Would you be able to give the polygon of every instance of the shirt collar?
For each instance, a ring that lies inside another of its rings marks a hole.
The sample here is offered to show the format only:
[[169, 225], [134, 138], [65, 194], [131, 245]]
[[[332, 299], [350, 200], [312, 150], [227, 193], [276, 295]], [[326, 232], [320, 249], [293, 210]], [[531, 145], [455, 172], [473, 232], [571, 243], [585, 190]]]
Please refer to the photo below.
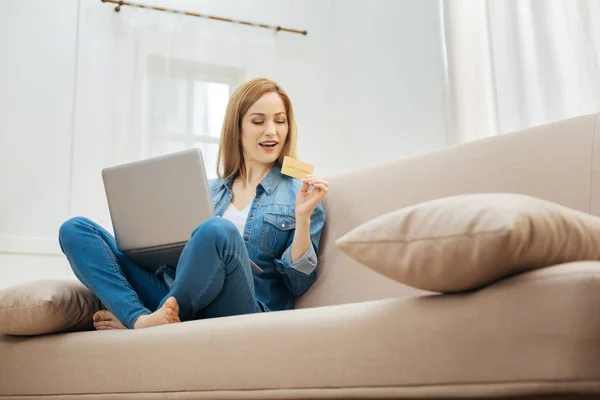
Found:
[[[262, 181], [259, 185], [266, 191], [268, 195], [271, 195], [277, 187], [281, 181], [283, 177], [281, 173], [281, 165], [276, 164]], [[223, 180], [223, 185], [227, 187], [231, 192], [233, 183], [235, 176]]]
[[281, 173], [281, 165], [276, 164], [267, 175], [260, 184], [267, 193], [269, 195], [271, 195], [281, 181], [283, 177]]

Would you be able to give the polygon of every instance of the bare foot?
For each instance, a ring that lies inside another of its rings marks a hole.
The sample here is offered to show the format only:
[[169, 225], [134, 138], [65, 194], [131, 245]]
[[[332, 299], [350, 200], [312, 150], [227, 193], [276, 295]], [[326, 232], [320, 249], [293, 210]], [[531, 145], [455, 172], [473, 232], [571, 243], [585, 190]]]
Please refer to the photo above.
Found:
[[98, 330], [127, 329], [110, 311], [104, 310], [100, 311], [96, 312], [93, 316], [94, 327]]
[[153, 313], [146, 315], [139, 316], [134, 325], [134, 329], [144, 328], [166, 324], [181, 322], [179, 316], [179, 307], [175, 297], [169, 297], [162, 307]]

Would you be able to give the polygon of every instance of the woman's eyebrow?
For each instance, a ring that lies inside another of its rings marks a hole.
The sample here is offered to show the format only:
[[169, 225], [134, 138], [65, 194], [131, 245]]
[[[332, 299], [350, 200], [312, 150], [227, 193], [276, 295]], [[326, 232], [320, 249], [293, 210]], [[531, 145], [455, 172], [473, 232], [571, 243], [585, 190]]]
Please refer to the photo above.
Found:
[[[251, 114], [250, 115], [250, 116], [254, 116], [255, 115], [260, 116], [264, 116], [267, 114], [261, 113], [253, 113]], [[282, 115], [286, 115], [286, 113], [284, 112], [278, 112], [280, 113], [276, 113], [274, 116]]]

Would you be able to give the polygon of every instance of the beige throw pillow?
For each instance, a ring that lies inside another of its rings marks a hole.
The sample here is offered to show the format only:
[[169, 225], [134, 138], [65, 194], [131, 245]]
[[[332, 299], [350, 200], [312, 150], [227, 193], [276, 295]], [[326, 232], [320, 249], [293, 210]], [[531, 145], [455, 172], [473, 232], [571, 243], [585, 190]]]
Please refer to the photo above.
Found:
[[580, 260], [600, 260], [600, 218], [540, 199], [518, 194], [471, 194], [437, 199], [397, 210], [372, 220], [354, 229], [336, 241], [337, 247], [359, 262], [392, 279], [420, 289], [441, 292], [454, 292], [475, 289], [511, 275], [542, 267]]
[[93, 326], [92, 317], [95, 312], [101, 309], [101, 305], [99, 301], [87, 288], [77, 281], [61, 280], [46, 280], [20, 284], [0, 291], [0, 334], [17, 335], [37, 335], [68, 331], [91, 329]]

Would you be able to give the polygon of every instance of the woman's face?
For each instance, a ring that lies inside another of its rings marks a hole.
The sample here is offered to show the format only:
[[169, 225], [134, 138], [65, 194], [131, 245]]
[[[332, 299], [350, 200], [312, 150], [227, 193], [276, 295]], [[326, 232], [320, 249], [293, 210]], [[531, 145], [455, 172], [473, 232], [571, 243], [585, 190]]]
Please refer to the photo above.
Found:
[[250, 108], [242, 120], [242, 130], [241, 134], [244, 157], [246, 162], [257, 162], [265, 164], [273, 164], [279, 157], [284, 147], [289, 129], [285, 106], [278, 93], [274, 92], [270, 92], [265, 94], [255, 103]]

